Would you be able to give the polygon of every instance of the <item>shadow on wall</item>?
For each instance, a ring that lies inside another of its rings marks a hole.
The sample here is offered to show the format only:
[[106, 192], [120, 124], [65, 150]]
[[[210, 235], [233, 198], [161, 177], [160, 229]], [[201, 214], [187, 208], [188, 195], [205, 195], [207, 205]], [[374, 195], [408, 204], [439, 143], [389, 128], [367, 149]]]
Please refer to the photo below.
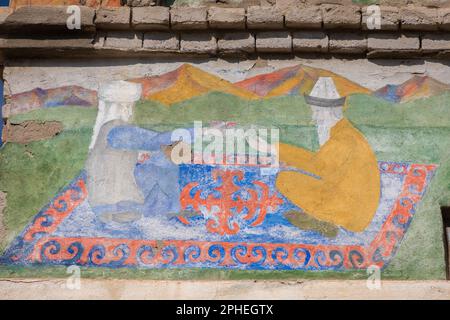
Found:
[[442, 213], [443, 223], [444, 240], [445, 256], [446, 266], [447, 280], [450, 280], [450, 207], [442, 207], [441, 209]]

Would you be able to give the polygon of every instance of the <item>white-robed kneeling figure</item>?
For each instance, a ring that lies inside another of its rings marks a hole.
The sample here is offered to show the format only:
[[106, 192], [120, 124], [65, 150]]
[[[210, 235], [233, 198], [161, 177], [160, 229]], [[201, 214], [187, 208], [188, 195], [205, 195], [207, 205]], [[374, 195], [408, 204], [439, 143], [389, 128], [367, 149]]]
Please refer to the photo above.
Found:
[[[98, 113], [86, 164], [88, 197], [88, 201], [93, 211], [103, 223], [123, 224], [135, 221], [142, 217], [160, 214], [169, 216], [180, 212], [179, 166], [171, 161], [171, 149], [177, 142], [173, 143], [171, 139], [172, 132], [157, 132], [130, 125], [132, 119], [135, 102], [141, 98], [141, 84], [122, 81], [113, 81], [101, 85], [98, 92], [99, 98]], [[148, 159], [144, 162], [138, 163], [139, 154], [146, 154]]]

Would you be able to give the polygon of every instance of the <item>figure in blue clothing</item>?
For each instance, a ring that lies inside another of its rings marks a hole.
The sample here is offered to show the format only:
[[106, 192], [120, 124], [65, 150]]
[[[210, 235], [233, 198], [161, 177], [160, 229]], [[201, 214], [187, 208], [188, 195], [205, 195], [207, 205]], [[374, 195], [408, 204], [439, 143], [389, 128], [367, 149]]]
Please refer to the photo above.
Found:
[[[119, 126], [110, 131], [107, 138], [108, 144], [111, 148], [125, 151], [132, 150], [149, 151], [150, 155], [149, 159], [135, 167], [134, 174], [137, 186], [144, 196], [144, 203], [137, 206], [145, 217], [158, 214], [165, 214], [170, 216], [180, 212], [181, 209], [180, 204], [179, 166], [171, 160], [171, 152], [173, 147], [180, 142], [171, 140], [172, 136], [172, 132], [163, 132], [161, 133], [137, 127], [123, 126]], [[126, 204], [129, 206], [133, 204]]]
[[[171, 216], [180, 212], [180, 205], [179, 166], [171, 161], [171, 150], [179, 141], [172, 141], [172, 132], [158, 132], [128, 125], [131, 118], [133, 105], [140, 95], [140, 85], [122, 81], [114, 81], [99, 88], [99, 111], [94, 129], [94, 134], [86, 164], [88, 196], [88, 200], [92, 209], [103, 223], [127, 223], [139, 220], [142, 216], [163, 215]], [[138, 165], [138, 156], [141, 151], [150, 152], [150, 159]]]

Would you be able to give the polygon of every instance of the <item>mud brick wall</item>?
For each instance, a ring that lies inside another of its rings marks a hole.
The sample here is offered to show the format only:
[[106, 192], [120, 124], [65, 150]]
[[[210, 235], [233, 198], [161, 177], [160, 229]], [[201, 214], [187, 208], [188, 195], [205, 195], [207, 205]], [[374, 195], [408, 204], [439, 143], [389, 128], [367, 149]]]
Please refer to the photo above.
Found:
[[325, 4], [321, 5], [291, 5], [286, 8], [253, 6], [245, 8], [203, 7], [161, 7], [157, 6], [137, 7], [99, 8], [81, 7], [81, 30], [68, 31], [66, 25], [67, 18], [66, 7], [50, 6], [33, 6], [19, 7], [14, 11], [3, 15], [0, 25], [3, 34], [0, 39], [0, 47], [6, 56], [10, 53], [16, 55], [61, 55], [67, 52], [78, 56], [89, 55], [106, 56], [110, 55], [137, 56], [183, 54], [216, 56], [261, 54], [259, 53], [354, 55], [370, 58], [422, 57], [444, 59], [448, 57], [450, 49], [450, 8], [434, 8], [415, 6], [398, 7], [381, 6], [381, 29], [367, 30], [367, 8], [356, 5]]

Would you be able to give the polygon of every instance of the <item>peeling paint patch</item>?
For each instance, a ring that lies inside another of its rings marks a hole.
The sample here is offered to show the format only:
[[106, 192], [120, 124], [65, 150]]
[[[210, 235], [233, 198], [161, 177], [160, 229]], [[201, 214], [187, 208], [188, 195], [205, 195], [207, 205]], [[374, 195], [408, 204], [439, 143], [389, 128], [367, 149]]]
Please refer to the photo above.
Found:
[[58, 134], [63, 130], [63, 126], [61, 122], [55, 121], [48, 121], [44, 122], [29, 120], [31, 121], [26, 121], [16, 124], [8, 121], [6, 125], [3, 130], [3, 142], [11, 142], [24, 144], [29, 142], [43, 140], [48, 139]]

